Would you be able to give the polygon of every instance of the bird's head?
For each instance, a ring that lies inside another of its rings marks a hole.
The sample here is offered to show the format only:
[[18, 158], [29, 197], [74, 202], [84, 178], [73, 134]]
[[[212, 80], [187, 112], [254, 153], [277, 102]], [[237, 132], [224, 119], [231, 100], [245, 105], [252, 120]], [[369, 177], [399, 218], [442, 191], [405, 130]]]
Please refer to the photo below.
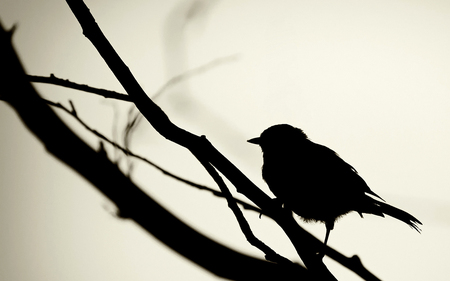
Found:
[[306, 134], [300, 129], [287, 124], [279, 124], [270, 127], [262, 132], [260, 136], [247, 141], [250, 143], [259, 145], [263, 151], [273, 148], [282, 148], [289, 145], [298, 143], [303, 140], [307, 140], [308, 138]]

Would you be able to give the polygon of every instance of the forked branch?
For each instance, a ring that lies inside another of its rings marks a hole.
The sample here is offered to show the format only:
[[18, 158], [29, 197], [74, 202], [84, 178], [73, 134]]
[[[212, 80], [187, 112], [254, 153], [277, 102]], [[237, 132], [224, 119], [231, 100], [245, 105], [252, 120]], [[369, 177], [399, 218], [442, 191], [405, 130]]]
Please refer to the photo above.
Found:
[[226, 158], [210, 144], [206, 146], [200, 137], [180, 128], [171, 122], [166, 114], [147, 96], [130, 71], [101, 31], [87, 7], [82, 0], [66, 0], [69, 6], [82, 27], [84, 35], [90, 40], [118, 80], [133, 100], [136, 106], [152, 126], [164, 137], [190, 150], [196, 157], [210, 163], [233, 183], [238, 192], [242, 193], [263, 210], [270, 210], [275, 220], [282, 228], [289, 238], [303, 261], [312, 274], [314, 276], [322, 280], [336, 280], [323, 263], [316, 255], [318, 243], [308, 243], [308, 233], [299, 227], [293, 218], [289, 216], [280, 208], [274, 208], [269, 197], [254, 184]]
[[39, 96], [26, 78], [22, 67], [11, 45], [10, 36], [0, 24], [0, 56], [2, 63], [0, 67], [0, 83], [2, 87], [0, 98], [10, 105], [17, 113], [25, 125], [45, 146], [50, 153], [69, 166], [94, 185], [98, 190], [115, 203], [123, 216], [132, 219], [144, 229], [180, 254], [219, 276], [234, 280], [260, 280], [266, 277], [274, 279], [280, 276], [285, 280], [292, 280], [291, 276], [299, 276], [306, 271], [298, 266], [281, 267], [278, 265], [243, 255], [224, 246], [202, 235], [179, 220], [158, 204], [140, 189], [109, 160], [101, 151], [97, 152], [73, 133], [56, 115]]

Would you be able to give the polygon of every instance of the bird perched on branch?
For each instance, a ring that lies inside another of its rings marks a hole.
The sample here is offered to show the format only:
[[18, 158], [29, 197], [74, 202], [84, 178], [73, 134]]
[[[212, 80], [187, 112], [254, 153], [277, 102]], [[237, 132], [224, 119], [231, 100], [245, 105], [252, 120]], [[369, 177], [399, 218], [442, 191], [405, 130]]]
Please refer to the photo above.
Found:
[[362, 217], [364, 213], [380, 216], [388, 215], [406, 223], [411, 227], [420, 232], [419, 224], [423, 224], [410, 214], [404, 211], [383, 202], [382, 198], [373, 192], [353, 167], [340, 158], [337, 153], [325, 146], [317, 144], [309, 140], [307, 136], [301, 129], [285, 124], [279, 124], [266, 129], [259, 137], [248, 140], [248, 142], [259, 145], [263, 153], [263, 159], [262, 176], [275, 196], [283, 203], [284, 207], [291, 210], [306, 221], [317, 221], [325, 223], [326, 229], [324, 244], [327, 244], [329, 233], [333, 229], [335, 221], [342, 216], [352, 211], [356, 211]]

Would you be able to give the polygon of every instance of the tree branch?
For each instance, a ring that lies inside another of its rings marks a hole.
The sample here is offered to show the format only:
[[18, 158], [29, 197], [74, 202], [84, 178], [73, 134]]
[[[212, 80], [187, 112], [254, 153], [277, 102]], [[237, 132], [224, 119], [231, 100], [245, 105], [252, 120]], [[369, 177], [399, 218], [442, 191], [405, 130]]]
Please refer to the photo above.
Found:
[[[224, 157], [212, 146], [204, 148], [203, 152], [198, 145], [198, 137], [174, 125], [168, 118], [160, 108], [153, 104], [151, 100], [147, 97], [132, 75], [130, 71], [117, 55], [112, 47], [101, 32], [89, 11], [82, 1], [71, 0], [67, 0], [67, 2], [78, 19], [83, 28], [84, 33], [93, 43], [118, 79], [122, 84], [127, 92], [133, 99], [135, 103], [146, 118], [160, 134], [170, 140], [187, 148], [195, 155], [200, 155], [196, 153], [204, 153], [209, 156], [209, 162], [226, 176], [236, 187], [238, 191], [244, 194], [264, 210], [270, 212], [275, 221], [281, 226], [291, 240], [298, 253], [307, 266], [314, 272], [315, 276], [321, 278], [321, 280], [334, 280], [334, 278], [320, 261], [316, 261], [314, 258], [315, 249], [318, 248], [319, 243], [309, 237], [309, 234], [297, 225], [294, 220], [270, 205], [270, 198], [261, 191], [250, 181], [230, 162]], [[308, 241], [303, 244], [302, 241]]]
[[[233, 212], [238, 222], [240, 227], [248, 242], [260, 250], [265, 253], [265, 256], [267, 260], [279, 263], [280, 264], [291, 264], [292, 262], [284, 257], [283, 257], [278, 254], [272, 249], [265, 244], [254, 235], [249, 225], [241, 211], [237, 205], [235, 200], [232, 195], [225, 183], [216, 170], [211, 164], [207, 162], [203, 159], [198, 159], [218, 185], [223, 194], [227, 201], [229, 207]], [[207, 138], [203, 136], [204, 141], [208, 142]]]
[[[62, 104], [42, 99], [48, 104], [54, 107], [59, 108], [71, 115], [84, 127], [89, 131], [101, 139], [112, 145], [114, 147], [122, 151], [125, 155], [134, 157], [148, 164], [162, 172], [164, 174], [182, 182], [193, 187], [211, 192], [214, 195], [221, 198], [225, 198], [224, 194], [209, 187], [195, 183], [171, 173], [158, 165], [143, 157], [134, 153], [128, 149], [125, 148], [112, 141], [98, 131], [93, 129], [82, 120], [78, 115], [72, 103], [70, 102], [72, 109], [69, 109]], [[362, 264], [358, 256], [346, 257], [331, 247], [327, 246], [326, 252], [328, 256], [354, 272], [360, 276], [365, 280], [372, 281], [381, 281], [366, 269]], [[251, 210], [271, 217], [269, 213], [264, 213], [261, 209], [233, 197], [233, 199], [245, 209]], [[279, 258], [276, 253], [271, 253], [270, 250], [262, 250], [266, 255], [266, 259], [271, 261], [280, 262], [284, 259], [283, 258]], [[258, 243], [256, 240], [252, 238], [252, 234], [246, 235], [247, 240], [253, 245]], [[317, 244], [322, 243], [316, 238], [311, 235], [310, 239], [315, 240]], [[262, 249], [265, 246], [261, 246]]]
[[[225, 198], [224, 194], [207, 186], [196, 183], [176, 175], [170, 172], [151, 161], [146, 158], [134, 153], [111, 140], [101, 133], [87, 125], [77, 114], [75, 108], [71, 102], [70, 102], [72, 109], [69, 109], [60, 103], [55, 103], [45, 99], [41, 99], [49, 105], [62, 110], [74, 117], [84, 128], [92, 133], [99, 138], [105, 141], [114, 147], [118, 149], [128, 156], [133, 157], [142, 161], [155, 168], [164, 174], [174, 179], [196, 188], [200, 190], [205, 190], [220, 198]], [[242, 205], [244, 209], [251, 210], [262, 214], [262, 210], [239, 199], [233, 198], [238, 204]]]
[[281, 208], [274, 208], [270, 198], [253, 183], [225, 157], [211, 145], [205, 146], [200, 137], [180, 128], [171, 122], [166, 114], [147, 96], [130, 71], [109, 42], [98, 26], [85, 3], [81, 0], [66, 0], [73, 13], [79, 22], [83, 30], [83, 34], [90, 40], [118, 80], [133, 100], [136, 106], [153, 127], [165, 138], [188, 149], [198, 158], [205, 159], [230, 180], [239, 192], [243, 194], [263, 210], [270, 212], [275, 220], [285, 232], [294, 246], [301, 259], [314, 276], [323, 280], [336, 280], [316, 254], [317, 250], [320, 245], [308, 239], [309, 234], [298, 225], [292, 216], [287, 215]]
[[123, 216], [132, 219], [148, 232], [182, 255], [206, 269], [221, 277], [236, 280], [250, 280], [283, 278], [287, 280], [294, 280], [293, 276], [305, 276], [307, 270], [297, 265], [286, 266], [271, 263], [243, 255], [228, 248], [202, 235], [175, 217], [142, 191], [109, 160], [102, 151], [97, 152], [91, 148], [71, 131], [42, 100], [28, 81], [18, 58], [11, 45], [10, 36], [3, 28], [0, 22], [0, 54], [2, 63], [0, 67], [0, 84], [2, 88], [0, 92], [0, 98], [7, 102], [17, 113], [25, 125], [45, 146], [49, 152], [64, 163], [71, 167], [91, 183], [110, 200], [115, 203]]
[[[106, 98], [116, 99], [123, 101], [132, 102], [132, 99], [128, 95], [109, 90], [98, 88], [92, 87], [88, 85], [84, 84], [80, 84], [72, 82], [67, 79], [58, 78], [52, 73], [49, 77], [34, 75], [26, 75], [26, 76], [30, 82], [43, 83], [56, 85], [69, 88], [91, 93], [102, 96]], [[173, 77], [162, 86], [159, 89], [152, 97], [152, 99], [156, 99], [162, 94], [169, 88], [174, 85], [182, 81], [190, 78], [201, 73], [205, 72], [214, 67], [223, 63], [231, 61], [236, 60], [238, 56], [236, 55], [230, 55], [230, 56], [218, 58], [205, 64]]]
[[82, 91], [93, 93], [104, 97], [114, 99], [131, 102], [130, 96], [112, 91], [104, 89], [96, 88], [83, 84], [78, 84], [65, 79], [58, 78], [51, 73], [49, 77], [47, 77], [30, 75], [26, 75], [26, 76], [30, 82], [34, 82], [52, 84], [61, 86]]

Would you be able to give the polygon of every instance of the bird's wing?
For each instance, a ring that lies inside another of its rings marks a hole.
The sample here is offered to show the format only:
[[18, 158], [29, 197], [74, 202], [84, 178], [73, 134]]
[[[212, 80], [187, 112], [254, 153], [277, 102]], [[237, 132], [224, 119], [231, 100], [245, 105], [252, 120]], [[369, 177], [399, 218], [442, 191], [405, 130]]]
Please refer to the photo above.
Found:
[[364, 180], [358, 174], [355, 168], [343, 160], [336, 152], [329, 148], [325, 146], [311, 142], [312, 146], [311, 153], [316, 160], [315, 161], [320, 161], [319, 165], [325, 169], [327, 173], [334, 175], [338, 179], [342, 180], [343, 184], [348, 188], [350, 192], [361, 192], [369, 194], [378, 198], [384, 201], [380, 196], [373, 192]]

